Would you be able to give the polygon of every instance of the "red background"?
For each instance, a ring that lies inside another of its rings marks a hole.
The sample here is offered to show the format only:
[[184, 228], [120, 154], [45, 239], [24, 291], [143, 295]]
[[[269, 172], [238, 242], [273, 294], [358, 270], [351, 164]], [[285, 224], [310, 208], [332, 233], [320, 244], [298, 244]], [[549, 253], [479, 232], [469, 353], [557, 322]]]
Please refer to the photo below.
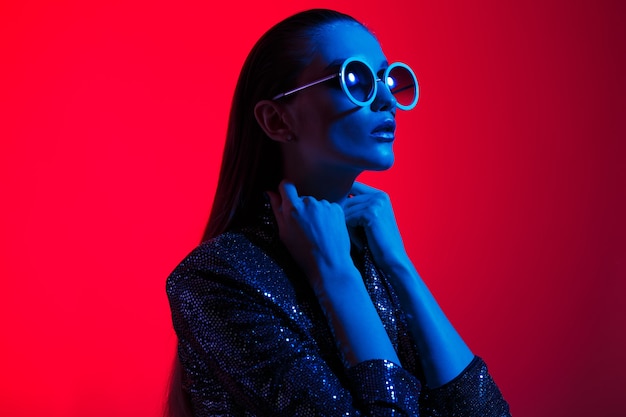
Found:
[[2, 281], [0, 360], [0, 416], [158, 416], [175, 344], [164, 287], [165, 277], [199, 239], [209, 211], [218, 170], [231, 95], [240, 66], [255, 40], [272, 24], [294, 12], [311, 7], [334, 7], [365, 21], [378, 35], [389, 58], [411, 63], [421, 81], [421, 97], [417, 110], [399, 115], [396, 165], [389, 172], [364, 175], [363, 180], [390, 192], [410, 255], [442, 305], [475, 352], [485, 358], [516, 416], [626, 415], [625, 306], [626, 284], [625, 166], [626, 152], [626, 11], [621, 1], [429, 2], [329, 1], [225, 2], [216, 6], [205, 2], [39, 1], [5, 0], [0, 5], [0, 198], [0, 273]]

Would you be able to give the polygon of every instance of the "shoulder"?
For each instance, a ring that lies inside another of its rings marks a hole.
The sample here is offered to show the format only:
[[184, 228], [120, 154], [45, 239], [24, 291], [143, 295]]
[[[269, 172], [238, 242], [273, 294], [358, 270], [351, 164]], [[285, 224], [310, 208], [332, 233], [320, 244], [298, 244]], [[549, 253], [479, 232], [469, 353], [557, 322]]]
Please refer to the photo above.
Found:
[[289, 280], [285, 271], [285, 265], [290, 261], [277, 254], [271, 245], [260, 242], [244, 233], [238, 232], [227, 232], [199, 245], [187, 255], [168, 277], [166, 289], [169, 297], [175, 297], [177, 292], [205, 288], [212, 288], [216, 290], [230, 288], [236, 288], [240, 291], [251, 291], [258, 292], [259, 288], [276, 287], [285, 287]]
[[181, 279], [189, 275], [226, 274], [230, 274], [241, 271], [247, 260], [254, 258], [264, 258], [265, 251], [257, 245], [251, 242], [244, 234], [236, 232], [227, 232], [202, 243], [195, 248], [181, 261], [168, 278], [168, 280], [177, 279]]
[[189, 253], [178, 266], [174, 272], [191, 268], [195, 270], [213, 270], [218, 267], [236, 266], [242, 258], [264, 251], [259, 246], [252, 243], [244, 234], [236, 232], [227, 232], [202, 243]]

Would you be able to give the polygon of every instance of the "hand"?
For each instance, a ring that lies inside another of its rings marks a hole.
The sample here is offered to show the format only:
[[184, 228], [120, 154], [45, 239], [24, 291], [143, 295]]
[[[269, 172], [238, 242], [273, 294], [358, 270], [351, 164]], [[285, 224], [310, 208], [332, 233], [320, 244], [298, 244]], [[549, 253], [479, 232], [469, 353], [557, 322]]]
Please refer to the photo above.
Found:
[[343, 206], [346, 222], [351, 233], [359, 226], [363, 227], [367, 237], [368, 244], [377, 265], [384, 271], [388, 271], [402, 264], [410, 263], [403, 244], [402, 239], [395, 218], [389, 197], [385, 192], [355, 181], [350, 192], [350, 197], [344, 201]]
[[343, 210], [340, 205], [308, 196], [300, 197], [294, 185], [283, 180], [279, 186], [278, 192], [268, 192], [271, 206], [277, 221], [280, 238], [308, 278], [331, 328], [339, 349], [348, 366], [353, 366], [366, 360], [385, 359], [399, 364], [400, 362], [361, 277], [350, 256], [350, 239]]
[[399, 298], [401, 308], [405, 313], [409, 329], [417, 346], [427, 382], [431, 387], [438, 387], [448, 382], [460, 374], [468, 365], [474, 356], [447, 318], [408, 258], [395, 219], [388, 194], [360, 183], [355, 183], [350, 191], [351, 197], [345, 200], [343, 207], [349, 229], [363, 226], [375, 263], [389, 278]]
[[279, 193], [268, 191], [271, 206], [277, 222], [280, 238], [292, 256], [309, 278], [315, 291], [321, 290], [320, 285], [324, 287], [323, 276], [334, 276], [337, 274], [324, 274], [325, 271], [346, 270], [349, 266], [354, 267], [350, 254], [350, 240], [345, 221], [345, 216], [340, 205], [308, 196], [302, 197], [298, 195], [295, 185], [284, 180], [279, 184]]

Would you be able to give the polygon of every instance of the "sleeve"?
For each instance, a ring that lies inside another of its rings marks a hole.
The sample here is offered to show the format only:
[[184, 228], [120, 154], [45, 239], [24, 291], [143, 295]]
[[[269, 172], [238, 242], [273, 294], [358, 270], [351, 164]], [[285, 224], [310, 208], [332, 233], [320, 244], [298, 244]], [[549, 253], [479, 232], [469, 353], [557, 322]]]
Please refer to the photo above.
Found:
[[270, 292], [247, 284], [242, 274], [250, 273], [224, 264], [215, 266], [215, 258], [211, 270], [181, 266], [169, 277], [167, 288], [174, 326], [179, 342], [179, 358], [186, 375], [184, 385], [190, 396], [196, 416], [223, 415], [302, 416], [418, 416], [420, 384], [416, 378], [398, 365], [384, 360], [367, 361], [344, 371], [344, 377], [340, 377], [322, 357], [304, 319], [300, 320], [278, 303]]
[[487, 369], [486, 365], [482, 359], [476, 356], [464, 371], [454, 379], [440, 387], [432, 389], [424, 387], [422, 391], [422, 397], [420, 401], [420, 416], [427, 417], [461, 416], [468, 417], [510, 417], [509, 407]]

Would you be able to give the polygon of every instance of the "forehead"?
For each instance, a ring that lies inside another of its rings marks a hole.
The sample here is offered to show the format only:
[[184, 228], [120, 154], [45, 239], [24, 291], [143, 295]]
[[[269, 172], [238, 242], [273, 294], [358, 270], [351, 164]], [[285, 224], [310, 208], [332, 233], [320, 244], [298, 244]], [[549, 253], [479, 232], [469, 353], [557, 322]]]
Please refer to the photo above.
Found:
[[340, 22], [323, 27], [316, 38], [315, 47], [314, 63], [318, 63], [325, 66], [337, 61], [341, 61], [350, 57], [356, 57], [366, 62], [375, 69], [379, 68], [386, 62], [386, 58], [379, 43], [372, 34], [360, 25], [350, 22]]

